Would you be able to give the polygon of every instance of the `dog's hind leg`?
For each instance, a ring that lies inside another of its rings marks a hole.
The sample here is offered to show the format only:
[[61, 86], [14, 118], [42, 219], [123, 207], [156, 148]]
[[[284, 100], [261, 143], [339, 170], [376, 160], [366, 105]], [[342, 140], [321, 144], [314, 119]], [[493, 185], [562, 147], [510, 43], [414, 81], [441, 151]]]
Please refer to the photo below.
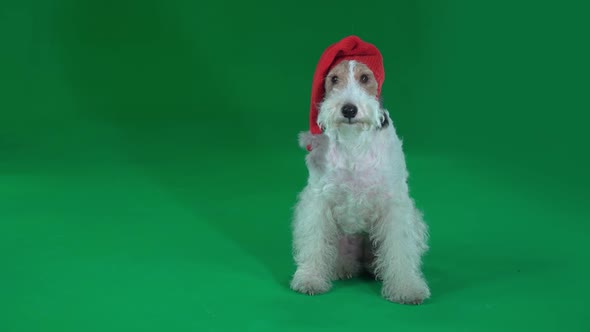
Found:
[[361, 262], [363, 251], [363, 237], [360, 235], [341, 235], [339, 242], [339, 247], [338, 258], [336, 264], [335, 279], [349, 279], [358, 276], [362, 269]]
[[369, 235], [363, 238], [362, 251], [361, 262], [362, 268], [364, 272], [368, 277], [372, 278], [376, 278], [375, 267], [375, 246]]

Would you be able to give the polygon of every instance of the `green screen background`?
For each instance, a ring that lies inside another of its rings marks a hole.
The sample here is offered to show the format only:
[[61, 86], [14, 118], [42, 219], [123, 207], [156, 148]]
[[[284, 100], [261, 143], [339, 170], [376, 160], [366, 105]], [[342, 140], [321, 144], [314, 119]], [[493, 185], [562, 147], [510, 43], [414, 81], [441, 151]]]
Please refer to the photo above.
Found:
[[[590, 64], [588, 6], [581, 1], [417, 1], [342, 2], [85, 0], [26, 1], [6, 0], [0, 4], [0, 331], [291, 331], [382, 329], [404, 331], [590, 331], [588, 269], [588, 127]], [[337, 282], [329, 294], [309, 298], [290, 291], [287, 284], [294, 269], [290, 252], [290, 220], [297, 193], [306, 183], [305, 152], [297, 146], [296, 133], [307, 129], [311, 80], [318, 58], [326, 46], [352, 33], [378, 46], [384, 56], [386, 75], [382, 96], [406, 148], [412, 194], [431, 228], [430, 250], [423, 265], [433, 296], [419, 307], [392, 304], [379, 297], [379, 283], [363, 280]]]

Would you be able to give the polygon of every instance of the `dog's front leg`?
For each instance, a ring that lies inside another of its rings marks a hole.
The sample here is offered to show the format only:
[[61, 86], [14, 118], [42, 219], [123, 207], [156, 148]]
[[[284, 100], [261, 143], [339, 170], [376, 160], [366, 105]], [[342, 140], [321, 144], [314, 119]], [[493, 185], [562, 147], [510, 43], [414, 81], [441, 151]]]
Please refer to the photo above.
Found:
[[420, 214], [410, 199], [406, 198], [392, 203], [383, 218], [374, 225], [371, 236], [377, 244], [375, 266], [378, 278], [383, 281], [382, 294], [385, 298], [391, 301], [406, 304], [420, 304], [431, 295], [421, 271], [421, 257], [427, 246], [426, 241], [427, 231]]
[[297, 269], [291, 282], [291, 288], [296, 291], [310, 295], [324, 293], [331, 289], [331, 281], [338, 253], [338, 231], [328, 204], [320, 197], [314, 194], [312, 189], [306, 188], [301, 195], [299, 203], [295, 211], [295, 216], [293, 226], [293, 241], [294, 257]]

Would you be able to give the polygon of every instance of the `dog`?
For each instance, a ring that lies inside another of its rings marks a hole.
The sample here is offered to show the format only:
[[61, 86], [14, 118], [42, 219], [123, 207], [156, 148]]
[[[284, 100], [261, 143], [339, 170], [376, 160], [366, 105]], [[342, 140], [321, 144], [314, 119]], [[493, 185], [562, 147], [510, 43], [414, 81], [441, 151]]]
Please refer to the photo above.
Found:
[[307, 186], [299, 193], [292, 224], [293, 240], [293, 256], [297, 268], [289, 285], [294, 291], [311, 295], [329, 292], [333, 280], [348, 279], [367, 271], [382, 283], [381, 293], [386, 300], [403, 304], [420, 304], [430, 297], [430, 291], [421, 270], [421, 258], [428, 249], [428, 229], [422, 214], [409, 194], [407, 169], [401, 141], [398, 137], [389, 113], [381, 104], [378, 94], [380, 86], [375, 74], [364, 62], [353, 60], [343, 60], [333, 67], [323, 78], [324, 97], [318, 108], [317, 124], [322, 134], [299, 133], [299, 145], [310, 150], [306, 157], [308, 172]]

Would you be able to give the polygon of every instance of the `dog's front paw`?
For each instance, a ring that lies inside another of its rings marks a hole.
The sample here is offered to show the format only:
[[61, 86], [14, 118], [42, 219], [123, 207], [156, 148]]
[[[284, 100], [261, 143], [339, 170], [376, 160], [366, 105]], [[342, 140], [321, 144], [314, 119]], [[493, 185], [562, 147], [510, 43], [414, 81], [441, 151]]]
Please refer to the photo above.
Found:
[[322, 294], [330, 290], [331, 286], [330, 281], [318, 275], [313, 273], [309, 273], [301, 270], [297, 270], [291, 282], [291, 288], [296, 291], [302, 293], [310, 295]]
[[430, 291], [425, 281], [421, 279], [419, 279], [409, 283], [384, 283], [382, 290], [383, 297], [390, 301], [402, 304], [408, 304], [415, 305], [422, 304], [424, 300], [428, 299], [430, 296]]

